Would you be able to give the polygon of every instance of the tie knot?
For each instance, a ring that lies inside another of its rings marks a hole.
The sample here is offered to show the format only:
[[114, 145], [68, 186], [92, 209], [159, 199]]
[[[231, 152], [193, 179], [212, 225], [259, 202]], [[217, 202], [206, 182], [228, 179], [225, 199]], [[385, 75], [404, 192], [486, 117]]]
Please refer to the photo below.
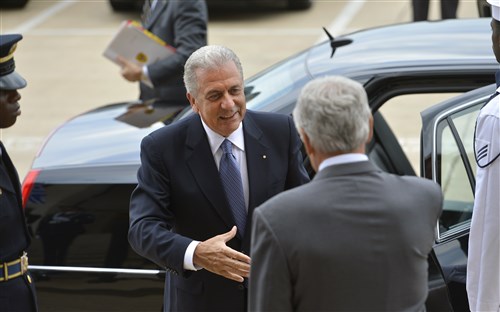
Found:
[[226, 139], [222, 142], [221, 147], [224, 154], [232, 154], [232, 142]]

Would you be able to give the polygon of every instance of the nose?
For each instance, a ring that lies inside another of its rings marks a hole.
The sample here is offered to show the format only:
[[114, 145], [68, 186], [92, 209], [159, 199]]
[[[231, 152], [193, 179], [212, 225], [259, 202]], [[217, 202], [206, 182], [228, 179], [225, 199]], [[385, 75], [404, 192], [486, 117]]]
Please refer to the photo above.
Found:
[[16, 90], [6, 90], [1, 92], [4, 93], [5, 99], [6, 99], [8, 103], [13, 103], [18, 102], [21, 98], [21, 97], [20, 93]]
[[225, 110], [232, 110], [235, 105], [235, 103], [233, 97], [228, 93], [226, 93], [222, 99], [221, 104], [221, 108]]

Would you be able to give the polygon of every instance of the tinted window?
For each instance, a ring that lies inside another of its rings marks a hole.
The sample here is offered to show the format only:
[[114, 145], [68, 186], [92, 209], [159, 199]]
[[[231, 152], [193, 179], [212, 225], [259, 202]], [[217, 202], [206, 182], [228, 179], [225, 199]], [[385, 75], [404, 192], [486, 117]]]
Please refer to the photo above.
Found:
[[466, 105], [456, 108], [440, 119], [437, 125], [436, 132], [436, 144], [437, 162], [435, 167], [437, 182], [441, 184], [444, 197], [444, 202], [443, 213], [440, 220], [440, 236], [449, 231], [454, 232], [469, 224], [471, 218], [474, 199], [474, 192], [476, 165], [474, 158], [473, 146], [475, 122], [478, 113], [484, 102], [479, 102], [472, 105]]

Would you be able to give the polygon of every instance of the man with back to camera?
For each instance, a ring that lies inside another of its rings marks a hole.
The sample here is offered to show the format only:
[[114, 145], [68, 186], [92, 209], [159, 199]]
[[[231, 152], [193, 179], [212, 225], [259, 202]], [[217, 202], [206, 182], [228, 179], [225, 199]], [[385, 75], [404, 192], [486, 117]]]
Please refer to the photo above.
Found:
[[310, 183], [277, 195], [254, 210], [252, 233], [249, 311], [424, 311], [428, 290], [428, 257], [434, 243], [436, 223], [441, 212], [443, 198], [439, 185], [424, 178], [394, 175], [382, 171], [370, 162], [365, 154], [365, 144], [371, 140], [373, 120], [364, 88], [358, 82], [339, 76], [317, 78], [303, 87], [293, 114], [294, 120], [316, 175]]
[[[31, 239], [26, 225], [23, 207], [19, 177], [15, 168], [2, 142], [0, 140], [0, 311], [17, 311], [22, 312], [37, 311], [36, 294], [33, 281], [28, 271], [28, 260], [25, 252], [30, 244]], [[18, 101], [22, 98], [17, 89], [24, 88], [27, 84], [25, 79], [15, 72], [14, 53], [18, 42], [22, 39], [22, 35], [14, 34], [0, 35], [0, 129], [8, 128], [15, 124], [17, 118], [21, 113]]]
[[220, 46], [205, 46], [194, 52], [186, 62], [184, 76], [188, 99], [195, 114], [160, 129], [145, 137], [141, 144], [141, 166], [138, 172], [138, 185], [131, 196], [129, 242], [136, 252], [167, 269], [164, 303], [164, 311], [247, 311], [247, 279], [250, 266], [249, 250], [250, 244], [250, 226], [253, 209], [274, 195], [307, 182], [309, 178], [302, 164], [301, 144], [291, 117], [280, 114], [254, 112], [246, 109], [242, 66], [237, 56], [230, 49]]
[[[473, 212], [470, 231], [468, 251], [467, 274], [467, 294], [471, 311], [500, 311], [500, 305], [500, 200], [500, 99], [499, 95], [500, 89], [498, 87], [495, 93], [480, 111], [476, 121], [474, 144], [474, 149], [477, 167]], [[492, 48], [496, 59], [500, 64], [500, 0], [488, 0], [491, 6], [492, 17], [491, 22], [492, 36], [491, 34]], [[499, 75], [497, 71], [497, 88], [500, 84]]]

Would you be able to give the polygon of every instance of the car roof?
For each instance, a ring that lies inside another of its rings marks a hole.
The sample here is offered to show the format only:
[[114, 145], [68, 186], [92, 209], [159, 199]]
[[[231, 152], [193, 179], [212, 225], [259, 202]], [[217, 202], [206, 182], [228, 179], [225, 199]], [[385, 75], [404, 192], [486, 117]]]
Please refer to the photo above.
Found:
[[496, 62], [491, 47], [491, 33], [490, 18], [480, 19], [457, 19], [400, 24], [387, 27], [374, 28], [368, 31], [360, 31], [352, 34], [339, 37], [339, 39], [348, 38], [352, 40], [351, 44], [338, 48], [331, 60], [329, 56], [331, 50], [327, 44], [321, 44], [314, 47], [308, 53], [307, 65], [312, 76], [316, 77], [326, 75], [332, 71], [328, 68], [335, 67], [335, 73], [354, 77], [362, 75], [368, 70], [371, 74], [379, 72], [392, 71], [402, 67], [409, 68], [413, 66], [421, 69], [423, 64], [429, 67], [447, 67], [455, 65], [462, 67], [466, 65], [481, 66], [487, 66]]
[[432, 74], [431, 72], [452, 74], [456, 72], [465, 73], [483, 72], [487, 76], [498, 67], [491, 48], [489, 18], [481, 19], [457, 19], [399, 24], [364, 30], [338, 37], [334, 42], [338, 40], [349, 40], [353, 42], [337, 48], [331, 58], [332, 49], [329, 42], [325, 41], [287, 59], [248, 79], [245, 86], [250, 96], [246, 106], [251, 109], [289, 113], [291, 105], [293, 106], [302, 86], [312, 79], [327, 75], [344, 75], [364, 84], [377, 77], [391, 75], [395, 76], [412, 73]]
[[[396, 75], [400, 72], [413, 71], [428, 73], [443, 71], [475, 71], [486, 70], [490, 72], [498, 66], [491, 50], [489, 18], [464, 20], [451, 20], [400, 24], [364, 30], [338, 37], [338, 39], [349, 39], [353, 42], [336, 49], [334, 55], [330, 57], [332, 50], [328, 40], [301, 52], [269, 68], [245, 81], [248, 109], [288, 113], [294, 104], [302, 86], [311, 79], [325, 75], [344, 75], [355, 79], [363, 83], [379, 75], [389, 74]], [[59, 127], [46, 141], [45, 145], [33, 163], [32, 169], [101, 166], [119, 166], [125, 164], [139, 166], [140, 141], [147, 134], [163, 126], [160, 122], [148, 128], [136, 128], [113, 119], [126, 111], [126, 102], [102, 107], [75, 117]], [[283, 102], [289, 103], [287, 110], [280, 110], [279, 104]]]

